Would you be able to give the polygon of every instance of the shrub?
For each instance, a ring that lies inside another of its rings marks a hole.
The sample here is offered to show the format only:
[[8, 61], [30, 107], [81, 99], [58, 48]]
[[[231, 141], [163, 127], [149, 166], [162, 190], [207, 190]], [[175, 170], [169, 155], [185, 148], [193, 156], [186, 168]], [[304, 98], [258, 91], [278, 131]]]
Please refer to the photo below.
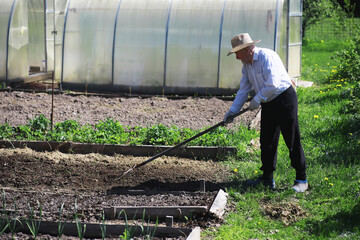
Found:
[[332, 57], [336, 64], [336, 68], [332, 72], [329, 78], [330, 82], [335, 82], [337, 78], [349, 83], [349, 87], [345, 89], [342, 93], [342, 97], [347, 99], [347, 103], [341, 108], [340, 112], [353, 114], [359, 112], [360, 98], [360, 37], [355, 37], [354, 39], [348, 47], [342, 50]]
[[335, 56], [331, 57], [334, 61], [336, 66], [337, 66], [330, 77], [330, 80], [339, 79], [345, 79], [352, 83], [357, 83], [360, 79], [360, 37], [357, 36], [352, 40], [350, 45], [346, 48], [338, 52]]

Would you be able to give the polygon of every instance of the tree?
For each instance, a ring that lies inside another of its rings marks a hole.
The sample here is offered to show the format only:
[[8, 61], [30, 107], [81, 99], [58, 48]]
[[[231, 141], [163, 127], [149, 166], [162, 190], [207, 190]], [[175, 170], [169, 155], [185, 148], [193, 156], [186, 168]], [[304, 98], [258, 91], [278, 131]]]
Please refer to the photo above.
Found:
[[335, 23], [335, 24], [340, 25], [340, 24], [346, 15], [345, 11], [343, 9], [340, 5], [336, 0], [303, 0], [303, 15], [302, 32], [304, 38], [306, 29], [312, 25], [319, 23], [325, 19], [329, 19]]

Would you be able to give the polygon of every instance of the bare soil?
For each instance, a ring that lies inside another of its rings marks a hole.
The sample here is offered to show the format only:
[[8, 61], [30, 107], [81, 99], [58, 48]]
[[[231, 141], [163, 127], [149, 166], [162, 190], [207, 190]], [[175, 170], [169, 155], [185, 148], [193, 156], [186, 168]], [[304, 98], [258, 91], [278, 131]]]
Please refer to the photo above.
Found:
[[[68, 94], [54, 94], [54, 123], [69, 120], [75, 120], [81, 124], [94, 124], [107, 118], [111, 118], [118, 121], [123, 125], [132, 127], [139, 126], [151, 126], [157, 124], [162, 124], [168, 126], [175, 125], [181, 128], [199, 129], [205, 126], [211, 126], [221, 121], [232, 104], [231, 100], [222, 100], [216, 97], [200, 98], [189, 97], [185, 99], [171, 99], [164, 97], [105, 97], [93, 95], [84, 95], [76, 96]], [[0, 124], [7, 122], [13, 126], [28, 124], [28, 119], [32, 119], [36, 116], [42, 114], [49, 119], [51, 118], [52, 96], [46, 93], [33, 93], [17, 91], [11, 92], [0, 92]], [[249, 126], [256, 114], [255, 110], [254, 112], [248, 112], [236, 118], [231, 126], [235, 126], [241, 123]]]
[[[106, 207], [121, 206], [210, 206], [218, 190], [226, 188], [232, 173], [225, 166], [212, 161], [199, 161], [174, 157], [162, 157], [140, 168], [135, 170], [124, 179], [120, 179], [121, 174], [133, 166], [148, 158], [118, 155], [108, 156], [97, 154], [66, 154], [58, 152], [37, 152], [26, 148], [24, 149], [0, 149], [0, 186], [4, 190], [7, 209], [14, 209], [16, 204], [20, 214], [24, 214], [29, 209], [28, 204], [34, 207], [41, 205], [44, 213], [43, 220], [57, 220], [60, 205], [64, 204], [64, 216], [73, 216], [76, 199], [77, 207], [85, 213], [82, 217], [82, 221], [97, 222], [101, 221], [101, 210]], [[54, 123], [72, 119], [82, 124], [95, 124], [107, 118], [111, 118], [126, 126], [151, 126], [157, 124], [162, 124], [168, 126], [175, 125], [181, 128], [199, 129], [208, 126], [214, 125], [222, 120], [223, 116], [231, 105], [232, 101], [227, 101], [216, 98], [201, 98], [171, 99], [163, 97], [112, 97], [63, 94], [54, 94]], [[50, 119], [52, 98], [50, 94], [44, 93], [17, 92], [0, 92], [0, 124], [8, 123], [13, 126], [26, 124], [37, 115], [43, 114]], [[196, 221], [177, 222], [175, 226], [200, 226], [204, 228], [218, 226], [222, 220], [209, 216], [199, 216]], [[240, 124], [249, 125], [255, 116], [256, 112], [248, 112], [236, 119], [229, 127], [234, 127]], [[153, 192], [150, 194], [142, 194], [131, 195], [128, 190], [140, 189]], [[206, 192], [199, 192], [200, 180], [206, 180]], [[18, 233], [16, 239], [29, 239], [29, 235]], [[0, 239], [8, 239], [10, 235], [0, 235]], [[56, 239], [47, 235], [40, 239]], [[175, 192], [181, 190], [181, 195]], [[72, 239], [71, 236], [63, 239]]]

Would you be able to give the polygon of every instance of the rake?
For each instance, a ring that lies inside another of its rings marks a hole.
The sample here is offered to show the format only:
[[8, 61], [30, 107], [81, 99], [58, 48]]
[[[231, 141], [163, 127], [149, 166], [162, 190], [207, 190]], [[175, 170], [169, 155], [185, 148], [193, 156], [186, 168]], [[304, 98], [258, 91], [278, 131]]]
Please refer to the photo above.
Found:
[[[139, 164], [136, 164], [132, 167], [123, 173], [121, 177], [119, 178], [121, 179], [125, 176], [131, 172], [135, 169], [145, 165], [160, 157], [173, 150], [180, 147], [193, 140], [217, 128], [220, 126], [222, 126], [227, 122], [222, 121], [218, 123], [203, 131], [192, 137], [191, 137], [184, 141], [178, 144], [159, 153], [147, 160], [146, 160]], [[250, 108], [245, 108], [231, 118], [234, 118], [248, 111], [249, 109]]]

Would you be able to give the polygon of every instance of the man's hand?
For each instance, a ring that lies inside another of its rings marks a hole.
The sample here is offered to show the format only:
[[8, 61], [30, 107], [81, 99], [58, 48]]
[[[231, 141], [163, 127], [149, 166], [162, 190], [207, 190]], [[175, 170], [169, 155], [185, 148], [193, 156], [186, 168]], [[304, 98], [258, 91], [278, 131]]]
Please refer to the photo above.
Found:
[[261, 104], [256, 101], [254, 100], [256, 99], [252, 99], [248, 108], [250, 108], [248, 109], [252, 111], [258, 109], [260, 105]]
[[224, 121], [225, 123], [229, 123], [233, 122], [234, 117], [236, 114], [236, 113], [231, 111], [230, 109], [224, 116], [223, 122]]

